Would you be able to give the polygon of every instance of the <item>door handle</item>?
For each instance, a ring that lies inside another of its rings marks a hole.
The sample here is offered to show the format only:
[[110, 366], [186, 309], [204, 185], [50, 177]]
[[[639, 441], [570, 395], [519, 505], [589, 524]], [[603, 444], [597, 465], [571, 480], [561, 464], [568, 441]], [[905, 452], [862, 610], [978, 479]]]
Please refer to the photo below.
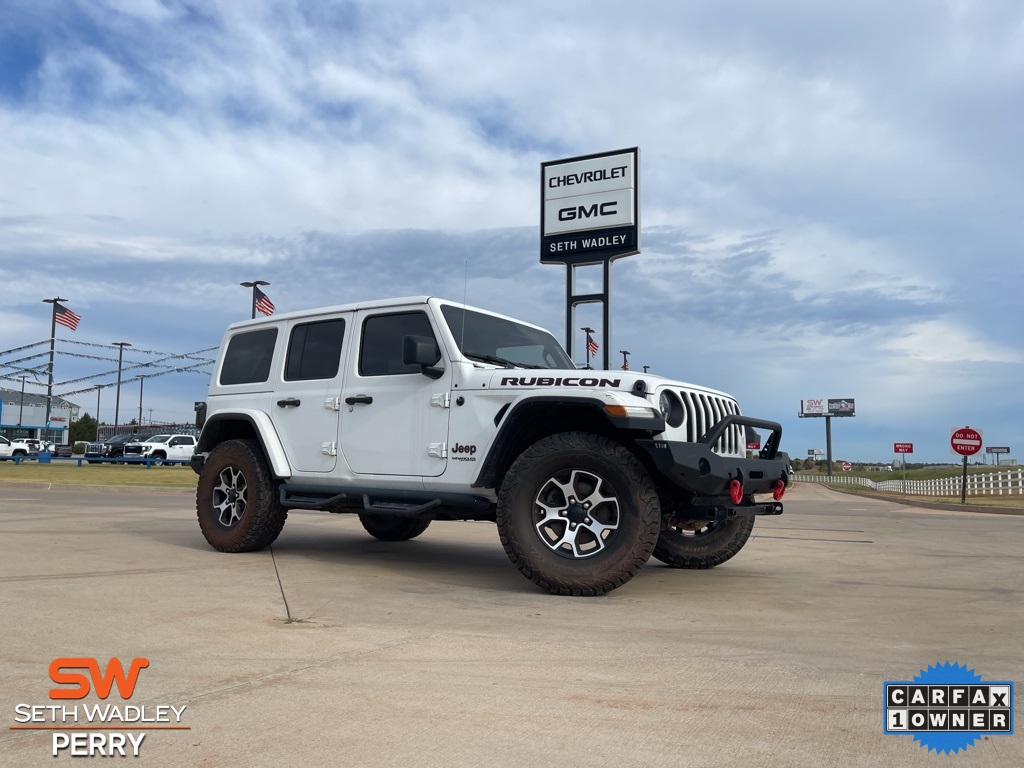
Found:
[[347, 397], [345, 400], [346, 404], [352, 405], [357, 404], [371, 404], [373, 400], [372, 396], [360, 394], [361, 395]]
[[299, 406], [301, 401], [296, 398], [285, 398], [277, 401], [277, 405], [281, 407], [289, 407], [293, 406], [295, 407]]

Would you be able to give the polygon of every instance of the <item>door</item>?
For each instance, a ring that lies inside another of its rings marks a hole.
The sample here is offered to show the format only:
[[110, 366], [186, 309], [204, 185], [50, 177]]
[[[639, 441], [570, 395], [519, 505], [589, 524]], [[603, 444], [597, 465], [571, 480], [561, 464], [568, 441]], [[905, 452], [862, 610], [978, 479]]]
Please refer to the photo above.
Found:
[[270, 413], [294, 472], [331, 472], [337, 463], [337, 440], [342, 374], [341, 363], [347, 320], [343, 315], [315, 320], [294, 322], [290, 328], [281, 378], [270, 404]]
[[437, 367], [445, 366], [439, 378], [433, 379], [423, 374], [419, 367], [403, 364], [403, 349], [406, 336], [418, 336], [438, 340], [429, 315], [421, 310], [403, 312], [366, 310], [359, 314], [360, 333], [359, 352], [354, 371], [346, 378], [342, 399], [341, 444], [345, 459], [354, 473], [428, 477], [442, 474], [446, 465], [446, 444], [448, 433], [448, 397], [451, 386], [451, 368], [442, 360]]

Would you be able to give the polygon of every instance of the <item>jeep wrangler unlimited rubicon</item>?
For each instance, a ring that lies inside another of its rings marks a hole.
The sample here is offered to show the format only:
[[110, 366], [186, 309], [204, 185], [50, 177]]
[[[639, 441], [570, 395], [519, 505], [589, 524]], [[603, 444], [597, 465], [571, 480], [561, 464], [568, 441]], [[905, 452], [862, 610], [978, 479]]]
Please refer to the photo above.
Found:
[[[656, 376], [626, 371], [578, 370], [548, 330], [500, 315], [436, 298], [414, 297], [316, 309], [231, 324], [225, 334], [209, 389], [202, 430], [191, 465], [198, 474], [197, 520], [209, 544], [224, 552], [255, 551], [270, 545], [282, 530], [289, 508], [357, 514], [368, 534], [389, 542], [420, 536], [433, 520], [486, 520], [496, 522], [503, 547], [516, 568], [534, 584], [557, 595], [599, 595], [623, 585], [652, 557], [676, 568], [707, 569], [732, 558], [747, 542], [756, 515], [782, 514], [781, 499], [789, 480], [787, 455], [779, 450], [781, 425], [741, 415], [737, 402], [725, 393]], [[757, 458], [745, 458], [747, 426], [770, 432]]]

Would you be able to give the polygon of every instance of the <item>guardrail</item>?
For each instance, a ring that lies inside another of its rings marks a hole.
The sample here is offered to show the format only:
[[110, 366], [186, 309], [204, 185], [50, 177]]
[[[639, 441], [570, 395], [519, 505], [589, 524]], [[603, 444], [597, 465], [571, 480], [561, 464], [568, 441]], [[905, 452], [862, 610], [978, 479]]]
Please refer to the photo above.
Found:
[[[880, 491], [932, 496], [961, 496], [962, 477], [950, 477], [925, 480], [908, 480], [896, 479], [876, 482], [866, 478], [842, 475], [829, 477], [824, 475], [809, 475], [797, 473], [793, 478], [798, 482], [815, 482], [824, 484], [851, 485], [861, 486]], [[968, 475], [966, 494], [970, 496], [1003, 495], [1024, 494], [1024, 467], [1013, 470], [974, 474]]]
[[65, 462], [75, 462], [79, 468], [84, 463], [91, 464], [99, 464], [103, 463], [116, 464], [144, 464], [147, 469], [153, 466], [170, 465], [189, 465], [190, 459], [169, 459], [139, 458], [104, 458], [79, 456], [63, 457], [53, 456], [40, 458], [34, 455], [32, 456], [25, 456], [5, 457], [1, 460], [5, 461], [9, 460], [17, 464], [27, 461], [37, 461], [42, 464]]

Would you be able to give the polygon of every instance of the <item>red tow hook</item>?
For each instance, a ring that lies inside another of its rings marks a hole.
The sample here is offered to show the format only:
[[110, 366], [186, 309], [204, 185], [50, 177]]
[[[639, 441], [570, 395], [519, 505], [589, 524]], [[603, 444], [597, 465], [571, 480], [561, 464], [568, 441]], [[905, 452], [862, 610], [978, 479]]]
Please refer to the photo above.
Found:
[[777, 501], [781, 500], [786, 490], [786, 485], [783, 480], [779, 480], [774, 483], [773, 489], [773, 499]]
[[741, 480], [733, 478], [729, 484], [729, 490], [730, 498], [733, 504], [738, 505], [743, 501], [743, 486]]

